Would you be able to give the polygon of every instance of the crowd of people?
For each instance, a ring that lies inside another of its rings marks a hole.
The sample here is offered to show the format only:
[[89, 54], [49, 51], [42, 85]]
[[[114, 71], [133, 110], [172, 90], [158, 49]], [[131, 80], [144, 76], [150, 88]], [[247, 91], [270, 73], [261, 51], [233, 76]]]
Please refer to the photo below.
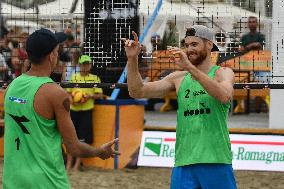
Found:
[[[265, 50], [265, 36], [259, 31], [259, 27], [258, 18], [253, 16], [249, 16], [247, 20], [247, 27], [249, 31], [241, 35], [235, 32], [232, 34], [221, 30], [216, 32], [214, 37], [214, 41], [216, 41], [216, 44], [219, 49], [216, 64], [219, 65], [225, 61], [241, 56], [248, 52], [252, 50]], [[155, 32], [151, 35], [151, 46], [147, 50], [143, 45], [141, 50], [144, 58], [144, 61], [142, 58], [139, 65], [142, 78], [146, 81], [150, 81], [149, 77], [147, 77], [147, 71], [144, 71], [152, 68], [149, 63], [151, 63], [153, 59], [149, 59], [155, 51], [167, 50], [167, 46], [180, 46], [180, 48], [185, 49], [185, 40], [183, 37], [179, 42], [175, 39], [174, 35], [161, 37], [161, 35]], [[269, 81], [270, 76], [270, 72], [253, 71], [253, 81], [258, 82], [265, 82]], [[146, 106], [146, 110], [154, 110], [155, 105], [164, 101], [161, 99], [149, 99]], [[266, 109], [262, 110], [262, 104], [265, 104], [261, 98], [256, 97], [255, 101], [256, 107], [256, 112], [267, 111]], [[161, 79], [175, 70], [168, 69], [166, 70], [161, 70], [161, 74], [157, 76], [160, 78], [152, 78], [152, 80], [156, 80]], [[172, 107], [176, 107], [174, 99], [171, 101]], [[166, 33], [174, 33], [175, 29], [171, 29]], [[148, 51], [151, 51], [150, 55], [147, 54]], [[173, 26], [170, 28], [174, 28]], [[165, 62], [166, 64], [169, 62]], [[244, 104], [244, 102], [241, 103]]]

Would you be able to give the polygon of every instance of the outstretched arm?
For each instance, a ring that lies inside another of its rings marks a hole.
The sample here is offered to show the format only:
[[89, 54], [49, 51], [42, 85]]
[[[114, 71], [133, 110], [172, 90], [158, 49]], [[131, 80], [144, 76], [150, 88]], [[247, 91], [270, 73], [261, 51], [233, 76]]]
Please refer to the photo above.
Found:
[[54, 112], [57, 123], [57, 126], [63, 138], [63, 142], [66, 146], [67, 150], [71, 155], [81, 157], [99, 157], [102, 159], [106, 159], [120, 154], [113, 150], [112, 147], [114, 143], [118, 142], [118, 139], [115, 139], [97, 148], [96, 148], [85, 143], [79, 141], [72, 121], [70, 115], [70, 111], [71, 97], [62, 89], [57, 86], [50, 86], [49, 90], [54, 92], [51, 93], [57, 96], [49, 99], [53, 107]]
[[159, 81], [151, 82], [146, 82], [144, 83], [139, 72], [138, 65], [138, 56], [141, 50], [141, 46], [138, 42], [138, 37], [136, 33], [132, 32], [134, 36], [134, 41], [126, 39], [121, 39], [124, 41], [125, 45], [125, 49], [126, 55], [128, 59], [127, 66], [127, 79], [128, 89], [131, 97], [136, 98], [145, 98], [162, 97], [172, 90], [176, 89], [175, 88], [174, 82], [175, 74], [171, 74], [163, 79]]

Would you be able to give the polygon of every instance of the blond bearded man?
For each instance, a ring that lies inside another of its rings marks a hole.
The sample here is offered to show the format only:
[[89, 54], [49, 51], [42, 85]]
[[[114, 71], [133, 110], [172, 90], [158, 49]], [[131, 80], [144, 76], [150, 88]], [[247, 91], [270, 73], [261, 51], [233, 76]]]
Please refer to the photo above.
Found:
[[143, 83], [138, 70], [138, 57], [141, 47], [138, 42], [138, 38], [135, 32], [133, 32], [134, 40], [123, 39], [125, 43], [125, 49], [128, 60], [127, 66], [128, 72], [127, 80], [130, 95], [135, 98], [149, 98], [162, 97], [172, 90], [176, 90], [178, 104], [176, 138], [176, 142], [175, 165], [172, 172], [171, 185], [171, 189], [191, 189], [195, 188], [210, 189], [221, 189], [219, 188], [233, 189], [237, 188], [232, 167], [232, 159], [230, 141], [227, 126], [227, 118], [233, 93], [234, 75], [233, 70], [226, 68], [221, 68], [212, 64], [210, 57], [211, 51], [219, 50], [213, 42], [214, 33], [208, 28], [200, 25], [194, 25], [186, 31], [185, 42], [186, 49], [182, 50], [176, 47], [173, 47], [169, 49], [173, 56], [172, 60], [185, 71], [175, 71], [159, 81]]

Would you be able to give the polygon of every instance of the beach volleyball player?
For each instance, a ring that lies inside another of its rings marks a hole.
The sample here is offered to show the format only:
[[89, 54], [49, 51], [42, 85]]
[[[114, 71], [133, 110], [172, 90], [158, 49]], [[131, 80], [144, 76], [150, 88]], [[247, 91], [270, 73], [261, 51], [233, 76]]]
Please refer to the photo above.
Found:
[[158, 81], [152, 82], [143, 82], [139, 73], [138, 64], [138, 56], [141, 49], [136, 33], [133, 31], [134, 40], [123, 39], [128, 60], [127, 67], [128, 72], [127, 76], [127, 80], [130, 96], [137, 98], [153, 98], [162, 97], [171, 91], [176, 91], [178, 105], [176, 134], [175, 165], [172, 171], [171, 185], [171, 189], [194, 189], [198, 188], [207, 189], [237, 189], [232, 166], [232, 158], [230, 141], [227, 126], [227, 118], [233, 93], [234, 75], [233, 71], [228, 68], [222, 68], [211, 63], [211, 51], [218, 51], [217, 47], [213, 42], [214, 33], [207, 27], [200, 25], [194, 25], [187, 29], [185, 39], [185, 50], [174, 47], [169, 49], [172, 54], [172, 61], [182, 68], [184, 71], [176, 71]]
[[46, 29], [40, 29], [31, 34], [27, 40], [27, 51], [29, 59], [31, 62], [31, 69], [14, 80], [9, 86], [5, 95], [4, 104], [5, 113], [4, 154], [4, 169], [2, 183], [4, 189], [14, 189], [19, 188], [24, 189], [59, 188], [61, 189], [70, 188], [62, 156], [62, 138], [68, 152], [74, 156], [85, 157], [99, 157], [103, 160], [120, 154], [112, 149], [112, 145], [118, 141], [118, 139], [109, 142], [97, 148], [95, 148], [79, 141], [70, 117], [70, 106], [71, 100], [67, 92], [49, 78], [56, 64], [58, 55], [58, 44], [64, 41], [66, 37], [64, 33], [53, 33]]

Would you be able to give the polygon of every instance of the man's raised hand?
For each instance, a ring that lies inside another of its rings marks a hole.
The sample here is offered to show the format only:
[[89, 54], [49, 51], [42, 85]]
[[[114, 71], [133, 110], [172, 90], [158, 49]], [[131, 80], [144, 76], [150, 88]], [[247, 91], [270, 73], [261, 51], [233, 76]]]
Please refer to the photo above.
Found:
[[133, 31], [132, 32], [133, 37], [134, 35], [134, 40], [127, 39], [125, 38], [120, 39], [124, 42], [126, 55], [128, 59], [132, 59], [137, 58], [141, 51], [141, 45], [139, 43], [137, 34]]

